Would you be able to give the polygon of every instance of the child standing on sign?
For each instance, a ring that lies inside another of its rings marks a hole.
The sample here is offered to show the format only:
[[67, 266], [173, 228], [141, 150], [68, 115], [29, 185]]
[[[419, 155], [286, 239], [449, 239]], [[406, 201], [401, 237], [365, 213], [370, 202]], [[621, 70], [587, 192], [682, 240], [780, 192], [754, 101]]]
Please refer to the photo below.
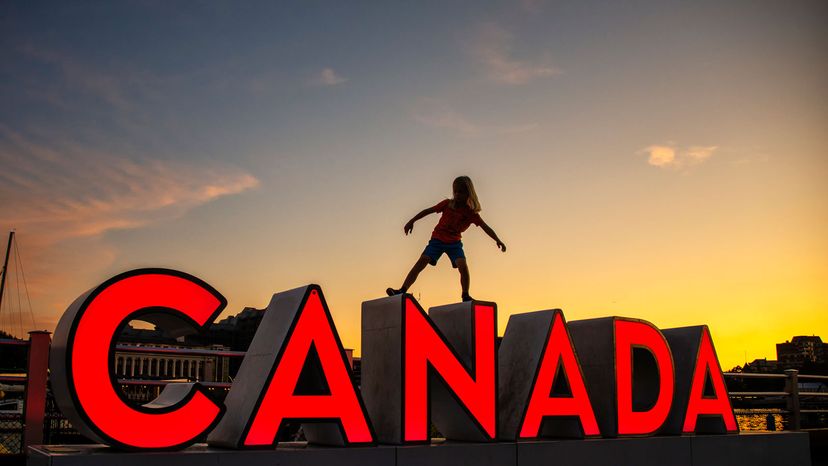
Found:
[[387, 288], [388, 296], [405, 293], [415, 281], [419, 274], [428, 264], [435, 265], [444, 252], [448, 255], [453, 267], [458, 269], [461, 278], [462, 300], [469, 301], [473, 299], [469, 294], [470, 276], [461, 241], [461, 234], [473, 223], [481, 228], [495, 241], [498, 248], [505, 252], [507, 247], [497, 236], [493, 229], [484, 222], [478, 213], [481, 208], [471, 180], [468, 176], [460, 176], [453, 181], [453, 198], [444, 200], [432, 207], [422, 210], [403, 226], [406, 236], [413, 231], [414, 222], [432, 213], [443, 213], [432, 234], [431, 239], [423, 252], [406, 277], [400, 289]]

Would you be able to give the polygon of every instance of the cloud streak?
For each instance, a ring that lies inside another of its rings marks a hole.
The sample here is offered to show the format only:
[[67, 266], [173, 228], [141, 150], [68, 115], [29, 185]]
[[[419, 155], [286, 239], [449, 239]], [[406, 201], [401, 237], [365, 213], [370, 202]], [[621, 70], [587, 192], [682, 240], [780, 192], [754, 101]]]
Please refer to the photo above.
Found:
[[429, 127], [448, 130], [461, 135], [469, 136], [473, 136], [480, 133], [480, 127], [468, 119], [445, 104], [433, 99], [422, 99], [418, 104], [414, 112], [414, 119], [418, 122]]
[[51, 50], [35, 47], [29, 44], [19, 49], [21, 54], [34, 62], [51, 67], [55, 72], [56, 79], [47, 84], [42, 82], [35, 93], [39, 93], [54, 104], [66, 107], [67, 103], [64, 98], [68, 89], [80, 94], [100, 101], [121, 112], [135, 111], [135, 101], [137, 97], [147, 98], [155, 95], [154, 88], [163, 81], [159, 78], [141, 70], [107, 70], [96, 68], [65, 55]]
[[459, 136], [472, 137], [487, 135], [498, 135], [503, 136], [514, 135], [531, 132], [540, 127], [537, 123], [531, 123], [505, 126], [491, 125], [484, 125], [472, 120], [443, 102], [430, 98], [423, 98], [418, 101], [414, 107], [413, 116], [414, 120], [425, 126], [450, 132]]
[[143, 157], [131, 157], [97, 151], [70, 141], [37, 141], [0, 125], [0, 224], [1, 228], [16, 228], [26, 245], [24, 261], [33, 266], [30, 285], [33, 299], [39, 294], [49, 295], [80, 269], [104, 267], [118, 255], [116, 250], [98, 239], [112, 230], [134, 229], [178, 218], [194, 208], [222, 197], [240, 193], [258, 186], [259, 182], [254, 176], [235, 168], [212, 164], [200, 165]]
[[19, 134], [5, 128], [0, 128], [3, 140], [0, 144], [0, 163], [5, 169], [0, 174], [0, 196], [3, 200], [0, 210], [0, 216], [5, 224], [32, 231], [43, 238], [48, 245], [70, 238], [97, 236], [114, 229], [137, 228], [162, 219], [180, 216], [188, 210], [223, 196], [239, 193], [257, 186], [259, 181], [251, 175], [232, 168], [198, 166], [176, 162], [144, 158], [139, 160], [82, 149], [68, 142], [55, 147], [32, 142]]
[[497, 83], [516, 86], [526, 84], [536, 80], [550, 77], [561, 74], [561, 70], [550, 64], [548, 59], [540, 60], [533, 62], [514, 58], [512, 50], [514, 41], [513, 36], [501, 27], [493, 23], [486, 23], [479, 28], [472, 46], [470, 48], [471, 55], [483, 69], [485, 74], [488, 79]]
[[315, 75], [310, 81], [311, 84], [319, 86], [335, 86], [343, 83], [347, 81], [347, 79], [339, 75], [331, 68], [325, 68]]
[[689, 146], [681, 148], [677, 147], [673, 144], [655, 144], [644, 148], [639, 152], [648, 155], [648, 164], [657, 167], [665, 169], [681, 169], [700, 164], [712, 157], [719, 146]]

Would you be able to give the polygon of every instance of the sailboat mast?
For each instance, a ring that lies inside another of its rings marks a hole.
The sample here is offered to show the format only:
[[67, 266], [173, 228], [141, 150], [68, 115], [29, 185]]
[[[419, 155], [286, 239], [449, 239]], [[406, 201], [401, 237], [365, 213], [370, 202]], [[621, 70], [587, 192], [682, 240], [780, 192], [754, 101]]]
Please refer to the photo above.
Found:
[[0, 277], [0, 305], [2, 305], [2, 302], [5, 285], [8, 265], [9, 257], [14, 235], [14, 229], [9, 234], [9, 238], [2, 271], [2, 277]]

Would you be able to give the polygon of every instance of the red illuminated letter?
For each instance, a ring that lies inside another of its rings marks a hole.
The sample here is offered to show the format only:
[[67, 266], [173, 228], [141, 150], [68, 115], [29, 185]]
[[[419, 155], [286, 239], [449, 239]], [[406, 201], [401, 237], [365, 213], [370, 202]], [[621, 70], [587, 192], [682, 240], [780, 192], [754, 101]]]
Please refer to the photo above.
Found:
[[404, 345], [403, 350], [404, 370], [403, 413], [404, 440], [408, 442], [420, 442], [429, 440], [429, 414], [428, 375], [430, 367], [444, 380], [448, 388], [454, 393], [477, 427], [487, 439], [493, 439], [496, 434], [496, 386], [494, 342], [496, 331], [495, 309], [492, 305], [473, 303], [473, 329], [474, 351], [473, 368], [464, 367], [454, 350], [435, 328], [427, 316], [408, 296], [405, 300], [404, 323]]
[[[686, 433], [695, 433], [698, 416], [720, 416], [724, 422], [726, 430], [735, 433], [738, 429], [721, 371], [709, 332], [705, 325], [702, 332], [698, 355], [693, 374], [688, 404], [682, 431]], [[705, 380], [709, 375], [714, 392], [714, 397], [705, 397], [703, 393]]]
[[[616, 319], [615, 324], [616, 383], [617, 389], [618, 435], [643, 435], [655, 433], [666, 420], [670, 410], [674, 392], [674, 368], [670, 349], [664, 337], [659, 330], [647, 322]], [[659, 377], [659, 389], [656, 401], [648, 411], [633, 411], [633, 374], [632, 359], [634, 347], [640, 347], [649, 351], [655, 359]]]
[[180, 272], [162, 269], [142, 269], [121, 274], [79, 297], [64, 314], [56, 328], [50, 363], [52, 371], [51, 379], [56, 398], [63, 412], [82, 433], [100, 442], [129, 449], [177, 449], [189, 445], [213, 427], [223, 413], [224, 407], [211, 400], [199, 384], [170, 384], [156, 401], [143, 406], [131, 405], [118, 389], [112, 359], [116, 338], [123, 326], [133, 319], [155, 322], [160, 326], [176, 325], [177, 330], [195, 327], [206, 328], [226, 305], [226, 301], [216, 290], [197, 278]]
[[[530, 397], [519, 435], [522, 438], [539, 438], [542, 419], [547, 416], [578, 416], [585, 435], [594, 436], [600, 434], [594, 413], [586, 389], [580, 367], [577, 360], [561, 313], [556, 312]], [[559, 366], [568, 380], [572, 397], [549, 397]]]
[[[314, 286], [295, 320], [294, 325], [270, 378], [244, 440], [244, 446], [258, 446], [275, 444], [278, 431], [283, 421], [289, 419], [308, 421], [335, 421], [340, 424], [345, 435], [345, 444], [373, 443], [374, 438], [349, 373], [344, 353], [330, 317], [322, 302], [319, 292]], [[317, 349], [323, 374], [329, 388], [329, 395], [299, 395], [293, 394], [312, 345]]]

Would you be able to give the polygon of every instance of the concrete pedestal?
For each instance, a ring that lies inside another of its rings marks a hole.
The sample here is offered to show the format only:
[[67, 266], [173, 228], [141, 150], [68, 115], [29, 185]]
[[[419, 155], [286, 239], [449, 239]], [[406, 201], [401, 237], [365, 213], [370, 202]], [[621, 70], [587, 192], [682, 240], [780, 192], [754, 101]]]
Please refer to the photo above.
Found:
[[288, 442], [279, 444], [278, 448], [263, 450], [233, 450], [213, 448], [203, 444], [197, 444], [182, 451], [168, 452], [126, 453], [99, 445], [75, 445], [59, 446], [55, 445], [30, 447], [27, 465], [34, 466], [145, 466], [238, 466], [313, 466], [334, 464], [338, 466], [362, 466], [366, 465], [389, 466], [396, 466], [396, 453], [394, 447], [354, 447], [348, 448], [307, 446], [304, 442]]
[[656, 465], [695, 466], [807, 466], [811, 465], [808, 434], [803, 432], [778, 432], [714, 435], [631, 438], [482, 443], [435, 442], [430, 445], [358, 447], [346, 448], [307, 446], [301, 443], [280, 444], [278, 448], [265, 450], [230, 450], [214, 448], [201, 444], [176, 452], [143, 452], [127, 453], [98, 445], [48, 446], [30, 446], [28, 464], [32, 466], [160, 466], [273, 466], [307, 466], [333, 463], [339, 466], [467, 466], [577, 466], [581, 465], [644, 466]]

